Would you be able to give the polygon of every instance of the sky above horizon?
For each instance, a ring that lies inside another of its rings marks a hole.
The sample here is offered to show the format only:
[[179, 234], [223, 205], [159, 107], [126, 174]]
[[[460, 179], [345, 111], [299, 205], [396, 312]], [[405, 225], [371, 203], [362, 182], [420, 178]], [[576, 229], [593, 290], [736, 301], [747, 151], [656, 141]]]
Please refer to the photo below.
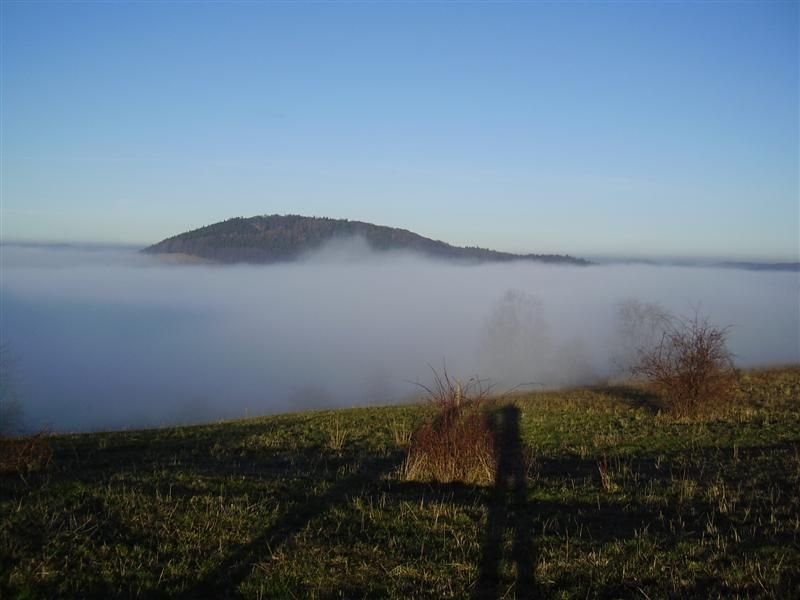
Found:
[[798, 2], [580, 3], [379, 3], [1, 2], [0, 7], [0, 168], [0, 240], [150, 244], [177, 233], [231, 217], [289, 213], [354, 219], [404, 228], [458, 245], [477, 245], [508, 251], [637, 256], [692, 256], [800, 260]]

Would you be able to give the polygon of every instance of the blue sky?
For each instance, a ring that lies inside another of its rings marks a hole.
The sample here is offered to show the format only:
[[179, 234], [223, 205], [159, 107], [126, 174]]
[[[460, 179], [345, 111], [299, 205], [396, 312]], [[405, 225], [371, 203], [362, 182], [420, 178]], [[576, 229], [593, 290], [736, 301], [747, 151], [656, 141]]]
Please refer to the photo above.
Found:
[[798, 189], [798, 2], [445, 3], [189, 3], [2, 3], [2, 199], [0, 237], [4, 240], [30, 240], [146, 243], [232, 216], [289, 213], [349, 218], [402, 227], [445, 241], [515, 251], [648, 256], [720, 256], [799, 260], [800, 231]]

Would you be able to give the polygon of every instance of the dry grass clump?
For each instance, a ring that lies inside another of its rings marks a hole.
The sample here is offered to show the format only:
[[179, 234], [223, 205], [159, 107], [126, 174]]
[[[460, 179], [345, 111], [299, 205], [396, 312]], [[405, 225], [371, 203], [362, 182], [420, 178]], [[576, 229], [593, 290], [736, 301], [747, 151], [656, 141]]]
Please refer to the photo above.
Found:
[[713, 328], [705, 318], [696, 315], [689, 319], [671, 319], [657, 344], [640, 350], [638, 364], [633, 368], [634, 373], [645, 377], [665, 400], [669, 412], [674, 416], [682, 418], [692, 418], [706, 416], [728, 406], [734, 398], [737, 390], [737, 374], [733, 364], [733, 356], [727, 348], [727, 329]]
[[601, 482], [601, 488], [606, 492], [613, 492], [617, 490], [618, 486], [614, 480], [613, 469], [610, 467], [607, 455], [603, 454], [601, 458], [596, 461]]
[[50, 464], [53, 454], [47, 434], [42, 432], [32, 436], [21, 438], [0, 438], [0, 473], [11, 473], [15, 472], [23, 474], [42, 469]]
[[346, 429], [342, 427], [340, 420], [337, 417], [329, 427], [329, 431], [328, 448], [334, 452], [341, 453], [345, 445], [348, 435], [348, 433]]
[[413, 431], [411, 429], [405, 422], [394, 419], [391, 423], [391, 430], [395, 445], [400, 448], [408, 448], [411, 443]]
[[494, 481], [496, 466], [495, 445], [491, 424], [484, 405], [489, 390], [483, 388], [479, 380], [473, 379], [465, 384], [447, 374], [446, 369], [441, 376], [434, 370], [434, 386], [430, 388], [423, 386], [432, 402], [438, 409], [434, 418], [421, 426], [412, 434], [406, 457], [402, 467], [402, 475], [405, 480], [414, 481], [461, 482], [473, 484], [490, 484]]

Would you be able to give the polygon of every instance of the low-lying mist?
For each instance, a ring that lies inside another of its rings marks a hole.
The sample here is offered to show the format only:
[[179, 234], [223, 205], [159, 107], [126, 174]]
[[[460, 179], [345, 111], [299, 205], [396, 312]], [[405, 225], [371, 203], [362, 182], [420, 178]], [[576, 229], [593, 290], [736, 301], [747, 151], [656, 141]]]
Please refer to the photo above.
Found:
[[81, 430], [168, 425], [305, 409], [399, 402], [420, 392], [414, 381], [429, 383], [432, 366], [464, 379], [475, 375], [502, 389], [523, 385], [560, 386], [595, 382], [619, 374], [619, 357], [626, 355], [618, 317], [620, 303], [630, 299], [659, 304], [677, 315], [693, 315], [697, 309], [716, 326], [731, 326], [728, 343], [740, 366], [800, 362], [800, 275], [796, 273], [660, 266], [551, 266], [531, 262], [473, 265], [448, 264], [411, 255], [370, 252], [363, 242], [357, 240], [335, 244], [296, 263], [265, 266], [178, 265], [128, 250], [2, 246], [0, 291], [0, 334], [8, 357], [12, 357], [13, 394], [23, 409], [26, 429]]

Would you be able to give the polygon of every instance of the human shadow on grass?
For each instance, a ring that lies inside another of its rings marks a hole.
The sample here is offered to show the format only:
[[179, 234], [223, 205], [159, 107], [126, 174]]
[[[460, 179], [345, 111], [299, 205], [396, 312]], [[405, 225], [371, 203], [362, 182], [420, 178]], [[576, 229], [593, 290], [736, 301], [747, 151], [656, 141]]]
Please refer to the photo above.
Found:
[[519, 423], [520, 411], [515, 405], [506, 405], [495, 414], [495, 446], [498, 456], [494, 487], [490, 495], [487, 522], [478, 579], [473, 595], [474, 599], [494, 598], [500, 596], [500, 567], [503, 557], [503, 541], [507, 530], [511, 528], [513, 532], [511, 555], [515, 568], [515, 595], [521, 598], [536, 598], [540, 596], [534, 577], [535, 549], [531, 538], [532, 532], [531, 514], [527, 507], [527, 476], [523, 457]]
[[[538, 598], [534, 577], [535, 554], [531, 537], [533, 530], [530, 511], [526, 509], [527, 498], [526, 477], [520, 432], [520, 411], [515, 405], [507, 405], [496, 412], [494, 422], [494, 435], [498, 456], [495, 483], [489, 495], [489, 509], [478, 582], [473, 596], [477, 598], [492, 598], [500, 596], [500, 566], [503, 560], [503, 540], [508, 529], [513, 530], [513, 543], [510, 557], [516, 569], [515, 590], [516, 596], [522, 598]], [[250, 542], [234, 550], [210, 572], [184, 592], [182, 598], [213, 597], [222, 598], [235, 596], [239, 585], [250, 573], [254, 564], [267, 560], [274, 548], [287, 541], [309, 522], [334, 506], [345, 502], [348, 496], [366, 486], [374, 485], [384, 475], [398, 466], [404, 456], [397, 452], [384, 457], [369, 459], [361, 463], [356, 473], [333, 484], [325, 493], [312, 497], [286, 514], [276, 523], [266, 529]], [[429, 483], [421, 485], [405, 483], [393, 490], [401, 495], [437, 492], [452, 494], [457, 504], [469, 502], [480, 489], [470, 485]]]

